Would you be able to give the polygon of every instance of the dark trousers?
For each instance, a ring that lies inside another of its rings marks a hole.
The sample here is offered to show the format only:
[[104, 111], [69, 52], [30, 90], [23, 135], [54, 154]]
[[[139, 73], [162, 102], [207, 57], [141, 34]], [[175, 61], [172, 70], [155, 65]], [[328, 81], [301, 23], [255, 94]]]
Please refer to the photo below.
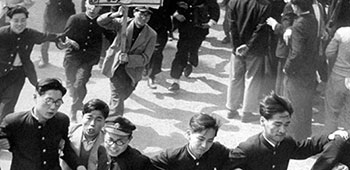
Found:
[[304, 80], [300, 79], [300, 75], [295, 76], [291, 77], [286, 76], [284, 84], [284, 96], [288, 98], [291, 101], [294, 111], [291, 122], [289, 128], [289, 134], [294, 137], [298, 141], [305, 139], [311, 136], [312, 132], [311, 126], [312, 120], [312, 105], [313, 97], [315, 89], [316, 80], [310, 79], [308, 83]]
[[230, 20], [227, 12], [228, 10], [228, 5], [226, 5], [225, 8], [225, 12], [223, 24], [223, 30], [225, 34], [226, 37], [231, 38], [230, 33], [231, 29], [230, 31]]
[[124, 114], [124, 101], [131, 95], [135, 88], [137, 84], [134, 86], [132, 86], [132, 82], [131, 78], [127, 75], [125, 68], [125, 65], [120, 65], [117, 69], [112, 78], [110, 78], [111, 95], [110, 104], [110, 111], [109, 116], [122, 115]]
[[148, 68], [149, 73], [149, 77], [153, 79], [155, 78], [155, 75], [161, 72], [162, 63], [163, 59], [163, 51], [165, 47], [168, 40], [168, 34], [166, 29], [162, 30], [157, 31], [157, 42], [153, 54], [149, 63], [146, 67], [147, 70]]
[[64, 61], [64, 65], [66, 77], [67, 88], [69, 89], [71, 97], [73, 98], [71, 108], [71, 110], [74, 114], [77, 110], [81, 110], [83, 106], [83, 101], [87, 93], [87, 90], [86, 85], [90, 78], [93, 65], [94, 64], [82, 62], [76, 60], [72, 60], [65, 58]]
[[6, 75], [0, 78], [0, 123], [4, 117], [10, 113], [14, 113], [13, 112], [21, 91], [24, 85], [25, 81], [25, 75], [24, 71], [22, 67], [17, 67]]
[[[46, 16], [45, 15], [48, 15], [48, 10], [50, 10], [46, 5], [45, 9], [44, 16], [43, 28], [43, 32], [48, 33], [62, 33], [64, 30], [64, 28], [68, 19], [68, 17], [56, 16], [53, 18]], [[48, 63], [49, 61], [49, 56], [48, 51], [50, 46], [50, 42], [49, 41], [45, 41], [47, 42], [42, 43], [41, 48], [41, 58], [40, 58], [43, 63]]]
[[203, 41], [208, 33], [208, 29], [204, 29], [196, 27], [188, 23], [180, 23], [179, 26], [179, 39], [177, 45], [177, 51], [175, 55], [175, 58], [172, 63], [171, 70], [170, 74], [172, 78], [179, 79], [181, 76], [184, 69], [187, 64], [191, 64], [193, 66], [197, 67], [198, 65], [198, 51]]

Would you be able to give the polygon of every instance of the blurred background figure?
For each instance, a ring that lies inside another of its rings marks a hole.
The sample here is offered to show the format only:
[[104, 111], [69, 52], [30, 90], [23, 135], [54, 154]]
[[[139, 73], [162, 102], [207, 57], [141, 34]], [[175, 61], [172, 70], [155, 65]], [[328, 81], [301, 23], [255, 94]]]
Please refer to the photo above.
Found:
[[1, 27], [5, 25], [9, 25], [9, 23], [7, 19], [6, 18], [6, 14], [8, 10], [8, 7], [15, 7], [13, 6], [19, 5], [25, 7], [27, 9], [28, 9], [33, 6], [35, 2], [32, 0], [0, 0], [0, 27]]
[[148, 84], [149, 88], [154, 89], [158, 88], [155, 84], [156, 75], [161, 72], [163, 57], [163, 51], [165, 47], [168, 40], [168, 34], [172, 29], [172, 25], [171, 16], [176, 10], [176, 4], [177, 0], [165, 0], [164, 2], [163, 0], [163, 5], [159, 9], [155, 9], [151, 8], [151, 9], [153, 13], [149, 22], [148, 23], [157, 33], [157, 42], [152, 56], [149, 64], [146, 66], [145, 71], [146, 76], [148, 76]]
[[252, 113], [258, 113], [259, 100], [260, 92], [264, 85], [263, 81], [264, 75], [265, 58], [269, 53], [269, 36], [267, 36], [270, 32], [270, 28], [266, 23], [266, 19], [271, 16], [271, 3], [267, 0], [230, 0], [227, 11], [231, 22], [231, 29], [233, 49], [233, 54], [231, 55], [230, 66], [230, 75], [227, 93], [226, 108], [228, 109], [227, 118], [231, 119], [239, 116], [238, 110], [242, 103], [242, 114], [241, 121], [246, 123], [247, 122], [257, 121], [260, 117]]
[[223, 44], [227, 44], [231, 42], [230, 27], [230, 22], [227, 14], [228, 4], [230, 0], [223, 0], [220, 4], [220, 6], [224, 8], [225, 12], [223, 24], [223, 29], [225, 36], [223, 40], [221, 40], [222, 45]]
[[[48, 33], [62, 33], [64, 30], [64, 28], [68, 19], [71, 15], [75, 14], [75, 6], [72, 0], [50, 0], [46, 2], [46, 5], [43, 17], [44, 19], [43, 28], [43, 32]], [[49, 61], [49, 53], [48, 53], [50, 42], [46, 42], [41, 45], [41, 53], [40, 60], [38, 64], [38, 68], [42, 68], [46, 67]]]
[[219, 19], [220, 11], [218, 3], [214, 0], [201, 1], [193, 0], [185, 0], [177, 2], [177, 12], [174, 14], [174, 18], [179, 21], [178, 29], [179, 31], [179, 39], [177, 45], [177, 51], [171, 67], [170, 75], [173, 80], [173, 84], [167, 89], [171, 91], [176, 91], [180, 89], [180, 78], [183, 73], [185, 77], [189, 77], [192, 72], [193, 66], [197, 67], [199, 63], [199, 59], [198, 52], [201, 45], [204, 40], [209, 33], [209, 29], [216, 24]]
[[71, 121], [76, 122], [77, 120], [76, 114], [78, 110], [81, 110], [83, 106], [83, 101], [87, 93], [86, 85], [89, 80], [91, 76], [91, 72], [94, 65], [99, 64], [102, 47], [102, 34], [107, 35], [105, 36], [112, 39], [115, 37], [113, 35], [109, 35], [110, 32], [97, 24], [97, 19], [100, 14], [101, 6], [93, 5], [86, 1], [86, 12], [82, 12], [78, 14], [72, 15], [68, 20], [64, 32], [65, 35], [78, 45], [76, 49], [76, 47], [67, 49], [65, 55], [63, 64], [65, 71], [67, 87], [69, 89], [70, 95], [72, 98], [72, 102], [70, 114]]

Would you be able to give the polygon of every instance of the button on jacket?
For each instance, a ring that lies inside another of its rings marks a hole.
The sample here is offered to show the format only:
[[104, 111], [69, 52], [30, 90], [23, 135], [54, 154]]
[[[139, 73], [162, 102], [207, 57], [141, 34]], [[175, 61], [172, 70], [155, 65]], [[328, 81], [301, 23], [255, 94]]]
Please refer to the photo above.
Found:
[[249, 138], [244, 142], [240, 143], [239, 146], [230, 153], [230, 169], [241, 168], [245, 170], [288, 170], [288, 164], [290, 159], [305, 159], [316, 154], [321, 152], [323, 150], [323, 146], [329, 142], [328, 135], [324, 135], [315, 137], [298, 142], [291, 137], [287, 137], [276, 146], [274, 147], [264, 138], [262, 132]]
[[161, 170], [217, 170], [221, 170], [228, 161], [229, 159], [229, 154], [230, 150], [224, 146], [219, 143], [215, 142], [210, 149], [206, 152], [198, 159], [194, 159], [188, 151], [188, 145], [179, 148], [173, 149], [169, 149], [165, 151], [151, 159], [152, 162], [156, 169]]
[[19, 34], [14, 33], [10, 28], [10, 26], [6, 26], [1, 28], [0, 29], [0, 77], [1, 77], [9, 73], [13, 68], [13, 63], [15, 59], [17, 54], [18, 54], [21, 60], [25, 74], [28, 78], [32, 85], [36, 85], [37, 79], [36, 71], [35, 70], [34, 65], [30, 59], [30, 55], [32, 51], [34, 44], [40, 44], [46, 41], [50, 41], [55, 42], [59, 36], [55, 34], [43, 33], [33, 29], [27, 28], [21, 33]]
[[45, 125], [38, 122], [32, 115], [32, 111], [12, 113], [5, 117], [0, 127], [0, 134], [5, 135], [10, 143], [10, 150], [13, 155], [11, 166], [11, 170], [60, 170], [59, 161], [59, 144], [62, 139], [66, 142], [63, 151], [63, 158], [74, 170], [79, 165], [77, 157], [70, 145], [70, 141], [67, 135], [68, 134], [69, 118], [63, 113], [58, 112], [55, 116], [47, 121]]

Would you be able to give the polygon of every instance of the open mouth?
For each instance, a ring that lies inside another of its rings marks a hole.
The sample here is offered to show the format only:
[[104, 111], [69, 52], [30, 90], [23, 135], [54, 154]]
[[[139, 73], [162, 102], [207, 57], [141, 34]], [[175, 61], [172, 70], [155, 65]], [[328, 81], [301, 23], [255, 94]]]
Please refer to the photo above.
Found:
[[88, 134], [94, 134], [95, 132], [96, 131], [92, 128], [89, 128], [87, 131]]

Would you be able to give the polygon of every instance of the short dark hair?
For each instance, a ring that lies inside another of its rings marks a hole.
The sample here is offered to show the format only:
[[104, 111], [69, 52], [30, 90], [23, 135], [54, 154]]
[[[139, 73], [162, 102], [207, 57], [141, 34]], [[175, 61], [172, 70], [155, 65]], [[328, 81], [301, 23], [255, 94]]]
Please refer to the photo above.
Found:
[[12, 18], [14, 14], [22, 13], [25, 14], [26, 18], [28, 18], [29, 14], [28, 10], [24, 7], [19, 5], [18, 5], [14, 7], [8, 7], [7, 6], [8, 10], [6, 14], [9, 18]]
[[190, 129], [193, 132], [201, 132], [204, 130], [212, 128], [215, 130], [215, 135], [216, 135], [218, 130], [220, 126], [220, 122], [213, 116], [205, 113], [200, 113], [193, 116], [192, 116], [189, 123]]
[[109, 113], [109, 109], [108, 104], [103, 101], [99, 99], [92, 99], [90, 100], [86, 103], [84, 104], [82, 112], [83, 115], [87, 113], [89, 113], [95, 110], [100, 111], [101, 111], [101, 114], [102, 112], [104, 118], [106, 119], [108, 117]]
[[302, 11], [307, 11], [311, 10], [312, 4], [313, 4], [313, 0], [291, 0], [291, 4], [298, 6]]
[[51, 90], [57, 90], [61, 91], [63, 97], [65, 95], [67, 91], [65, 87], [64, 88], [61, 82], [61, 81], [55, 78], [48, 78], [40, 80], [39, 81], [36, 86], [36, 90], [37, 92], [40, 96], [44, 94], [46, 91]]
[[271, 94], [266, 96], [260, 103], [260, 107], [259, 111], [261, 116], [263, 116], [266, 120], [270, 119], [276, 114], [282, 113], [286, 111], [289, 113], [289, 116], [292, 116], [293, 110], [291, 103], [288, 99], [278, 95], [274, 92], [271, 92]]

